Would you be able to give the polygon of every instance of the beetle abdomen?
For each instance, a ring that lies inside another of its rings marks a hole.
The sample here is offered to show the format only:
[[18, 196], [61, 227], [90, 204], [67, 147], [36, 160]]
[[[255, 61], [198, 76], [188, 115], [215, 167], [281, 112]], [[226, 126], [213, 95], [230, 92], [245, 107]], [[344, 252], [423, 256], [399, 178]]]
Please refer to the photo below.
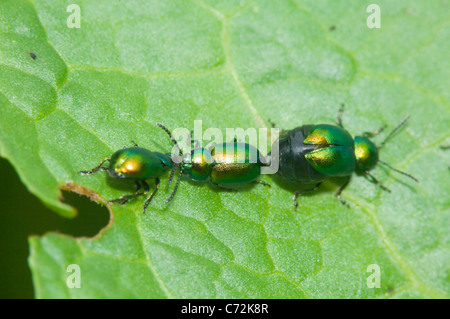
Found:
[[349, 176], [355, 169], [356, 162], [354, 148], [354, 142], [350, 134], [344, 129], [340, 127], [326, 124], [320, 124], [318, 125], [305, 125], [286, 132], [280, 136], [279, 141], [280, 158], [278, 175], [289, 181], [302, 184], [312, 184], [317, 183], [323, 180], [327, 177], [336, 176]]
[[307, 133], [314, 125], [305, 125], [289, 131], [279, 137], [279, 168], [277, 174], [284, 179], [293, 182], [303, 184], [313, 184], [321, 181], [327, 177], [313, 168], [304, 156], [318, 147], [315, 145], [303, 143]]
[[217, 145], [211, 150], [211, 155], [213, 159], [213, 165], [210, 177], [211, 182], [215, 184], [234, 184], [245, 183], [253, 181], [261, 174], [261, 163], [259, 159], [259, 151], [254, 147], [246, 143], [232, 142]]

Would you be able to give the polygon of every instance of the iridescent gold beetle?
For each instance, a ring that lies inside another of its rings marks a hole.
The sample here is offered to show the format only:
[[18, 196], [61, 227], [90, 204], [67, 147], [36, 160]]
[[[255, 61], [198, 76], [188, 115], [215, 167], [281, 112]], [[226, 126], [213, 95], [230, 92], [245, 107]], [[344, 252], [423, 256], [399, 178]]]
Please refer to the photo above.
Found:
[[[145, 180], [154, 179], [156, 188], [146, 200], [144, 205], [143, 212], [145, 213], [148, 206], [154, 197], [158, 190], [160, 185], [160, 177], [174, 166], [169, 154], [164, 154], [157, 152], [153, 152], [139, 146], [134, 142], [134, 147], [121, 149], [112, 154], [112, 156], [104, 159], [101, 163], [91, 170], [78, 172], [83, 175], [92, 175], [99, 171], [107, 171], [112, 178], [122, 179], [135, 180], [136, 192], [130, 195], [124, 195], [116, 199], [108, 201], [111, 203], [117, 203], [122, 205], [139, 196], [147, 194], [150, 188]], [[110, 162], [107, 167], [102, 166], [106, 162]], [[142, 187], [145, 192], [140, 192]]]
[[179, 167], [180, 173], [173, 191], [171, 195], [166, 201], [167, 204], [173, 199], [177, 191], [182, 175], [186, 175], [195, 181], [208, 181], [214, 185], [224, 188], [229, 188], [237, 185], [249, 183], [257, 183], [271, 187], [268, 183], [257, 179], [261, 173], [261, 167], [268, 165], [262, 162], [259, 150], [255, 147], [247, 143], [243, 143], [235, 141], [217, 144], [208, 149], [204, 148], [196, 147], [189, 153], [183, 154], [179, 145], [169, 130], [159, 123], [158, 125], [165, 130], [178, 150], [181, 158], [179, 164], [174, 164], [171, 175], [169, 179], [169, 185], [171, 185], [175, 172]]

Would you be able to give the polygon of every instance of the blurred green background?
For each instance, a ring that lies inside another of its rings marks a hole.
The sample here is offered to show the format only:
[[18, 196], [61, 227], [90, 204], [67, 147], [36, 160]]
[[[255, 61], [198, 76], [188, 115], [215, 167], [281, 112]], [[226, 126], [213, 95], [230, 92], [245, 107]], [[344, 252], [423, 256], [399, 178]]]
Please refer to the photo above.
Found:
[[64, 201], [78, 209], [78, 216], [73, 219], [67, 219], [56, 214], [40, 202], [36, 197], [29, 193], [25, 186], [23, 185], [14, 169], [7, 160], [0, 158], [0, 200], [2, 204], [0, 211], [0, 298], [34, 298], [34, 294], [31, 276], [27, 261], [29, 252], [28, 247], [28, 235], [40, 235], [50, 231], [55, 231], [76, 236], [93, 236], [109, 222], [109, 214], [106, 208], [96, 204], [87, 198], [68, 192], [64, 192]]

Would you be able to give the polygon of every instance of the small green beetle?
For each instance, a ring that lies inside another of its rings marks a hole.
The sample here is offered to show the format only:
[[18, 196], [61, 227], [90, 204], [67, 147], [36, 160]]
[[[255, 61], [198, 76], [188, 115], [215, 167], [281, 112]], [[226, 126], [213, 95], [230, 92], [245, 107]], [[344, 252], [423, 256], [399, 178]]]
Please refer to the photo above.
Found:
[[[184, 156], [180, 168], [182, 173], [190, 176], [191, 180], [202, 181], [209, 179], [215, 185], [221, 186], [253, 182], [260, 175], [262, 163], [256, 159], [254, 162], [250, 160], [252, 155], [259, 157], [259, 151], [254, 147], [246, 143], [232, 142], [217, 144], [209, 150], [203, 148], [195, 148], [191, 153]], [[228, 151], [232, 148], [232, 152]]]
[[[138, 196], [144, 195], [148, 193], [150, 188], [146, 181], [148, 179], [154, 179], [156, 187], [150, 196], [146, 199], [143, 210], [144, 213], [160, 187], [160, 181], [159, 177], [169, 170], [173, 167], [173, 163], [169, 154], [164, 154], [157, 152], [153, 152], [139, 146], [134, 142], [134, 147], [122, 149], [115, 152], [110, 158], [106, 158], [97, 166], [91, 170], [78, 172], [83, 175], [91, 175], [99, 171], [107, 171], [112, 178], [134, 180], [136, 189], [135, 193], [128, 195], [124, 195], [116, 199], [108, 201], [110, 203], [117, 203], [123, 205]], [[103, 164], [109, 161], [109, 166], [104, 168]], [[140, 192], [141, 188], [145, 189], [143, 193]]]
[[164, 129], [178, 149], [181, 160], [179, 164], [174, 165], [169, 181], [170, 186], [175, 172], [178, 167], [180, 168], [180, 173], [172, 194], [166, 201], [168, 204], [173, 198], [177, 190], [182, 175], [186, 175], [195, 181], [205, 181], [209, 180], [212, 184], [222, 188], [227, 188], [237, 185], [247, 183], [258, 183], [271, 187], [268, 183], [256, 179], [261, 175], [261, 167], [267, 165], [260, 161], [260, 153], [258, 149], [247, 143], [243, 143], [235, 141], [227, 143], [221, 143], [215, 145], [209, 149], [195, 147], [190, 153], [182, 154], [181, 149], [169, 130], [161, 124], [157, 124]]
[[[379, 159], [379, 150], [394, 133], [405, 124], [409, 117], [402, 121], [385, 139], [378, 147], [369, 138], [375, 136], [383, 131], [384, 127], [374, 132], [366, 132], [361, 136], [352, 137], [343, 127], [341, 119], [343, 112], [343, 104], [336, 120], [338, 126], [325, 124], [311, 125], [304, 125], [288, 131], [282, 131], [278, 140], [273, 144], [279, 146], [279, 168], [276, 174], [283, 179], [293, 183], [305, 185], [315, 185], [310, 189], [295, 191], [293, 198], [295, 209], [298, 209], [297, 197], [305, 193], [316, 190], [323, 181], [331, 177], [347, 177], [346, 182], [336, 191], [335, 195], [342, 203], [346, 204], [341, 195], [342, 191], [349, 183], [352, 173], [356, 172], [370, 177], [372, 181], [383, 189], [390, 191], [368, 172], [380, 163], [397, 172], [409, 177], [418, 182], [416, 178], [411, 175], [396, 169]], [[276, 160], [273, 154], [272, 161]]]

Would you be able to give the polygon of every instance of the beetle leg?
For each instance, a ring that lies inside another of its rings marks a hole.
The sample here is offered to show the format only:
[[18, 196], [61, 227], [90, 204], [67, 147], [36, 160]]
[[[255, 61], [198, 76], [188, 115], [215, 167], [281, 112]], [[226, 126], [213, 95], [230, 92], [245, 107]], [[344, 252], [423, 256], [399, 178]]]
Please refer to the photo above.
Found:
[[147, 184], [145, 180], [142, 180], [141, 183], [142, 187], [143, 186], [145, 193], [145, 194], [149, 192], [150, 188], [148, 184]]
[[306, 193], [312, 192], [318, 189], [321, 184], [321, 182], [317, 184], [316, 183], [315, 187], [311, 188], [312, 189], [300, 190], [295, 192], [292, 198], [294, 202], [294, 205], [296, 211], [298, 206], [297, 197], [298, 197]]
[[78, 172], [82, 175], [90, 175], [94, 174], [98, 171], [100, 170], [104, 171], [108, 169], [108, 168], [102, 166], [105, 162], [110, 161], [110, 158], [105, 158], [100, 164], [91, 170], [89, 171], [80, 171]]
[[[154, 191], [152, 193], [147, 199], [144, 205], [144, 208], [143, 213], [145, 214], [147, 208], [150, 203], [157, 192], [160, 186], [160, 180], [157, 176], [155, 179], [155, 183], [156, 187]], [[148, 185], [147, 186], [148, 188]]]
[[[277, 125], [271, 120], [269, 118], [268, 121], [272, 128], [277, 129], [278, 129]], [[279, 130], [279, 134], [283, 134], [285, 131], [286, 130]]]
[[342, 128], [343, 128], [342, 119], [343, 114], [345, 106], [346, 105], [342, 103], [338, 112], [338, 114], [335, 120], [338, 126]]
[[141, 188], [142, 187], [140, 182], [138, 181], [136, 181], [135, 186], [135, 193], [128, 195], [124, 195], [116, 199], [108, 201], [110, 203], [119, 203], [117, 204], [123, 205], [130, 201], [131, 200], [137, 197], [138, 196], [143, 195], [146, 193], [141, 193], [139, 192]]
[[224, 186], [223, 184], [214, 184], [213, 182], [213, 186], [214, 185], [221, 189], [222, 190], [228, 191], [231, 192], [236, 192], [237, 190], [237, 189]]
[[270, 119], [268, 119], [268, 121], [270, 124], [272, 128], [277, 128], [277, 125]]
[[[133, 143], [133, 147], [139, 147], [137, 143], [133, 140], [130, 141]], [[125, 149], [129, 148], [126, 144], [125, 146], [124, 144], [123, 149]]]
[[342, 198], [341, 194], [344, 189], [346, 188], [349, 183], [351, 179], [351, 176], [348, 176], [348, 178], [345, 183], [340, 186], [336, 192], [335, 195], [337, 198], [341, 203], [342, 204], [348, 207], [350, 207], [349, 206], [346, 201]]
[[372, 182], [374, 183], [384, 190], [388, 192], [391, 192], [391, 190], [386, 187], [379, 182], [374, 176], [369, 173], [369, 171], [365, 171], [364, 173], [371, 178]]

